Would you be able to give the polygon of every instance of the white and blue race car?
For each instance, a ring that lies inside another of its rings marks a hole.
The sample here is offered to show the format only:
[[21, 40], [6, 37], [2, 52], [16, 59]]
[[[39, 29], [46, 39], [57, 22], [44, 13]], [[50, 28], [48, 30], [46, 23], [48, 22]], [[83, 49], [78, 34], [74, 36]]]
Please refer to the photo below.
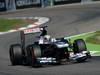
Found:
[[[15, 44], [11, 45], [9, 50], [10, 54], [10, 58], [12, 65], [28, 65], [34, 67], [41, 67], [42, 65], [49, 64], [63, 64], [63, 62], [73, 61], [71, 60], [78, 62], [82, 62], [86, 61], [89, 57], [91, 57], [89, 50], [88, 52], [87, 50], [85, 42], [83, 39], [77, 39], [72, 43], [70, 43], [70, 41], [64, 38], [51, 38], [51, 36], [49, 35], [47, 35], [46, 27], [42, 27], [42, 28], [37, 29], [42, 32], [38, 39], [39, 40], [37, 40], [31, 44], [25, 47], [25, 38], [24, 34], [25, 35], [23, 31], [19, 32], [21, 33], [21, 44]], [[71, 52], [70, 50], [71, 48]]]

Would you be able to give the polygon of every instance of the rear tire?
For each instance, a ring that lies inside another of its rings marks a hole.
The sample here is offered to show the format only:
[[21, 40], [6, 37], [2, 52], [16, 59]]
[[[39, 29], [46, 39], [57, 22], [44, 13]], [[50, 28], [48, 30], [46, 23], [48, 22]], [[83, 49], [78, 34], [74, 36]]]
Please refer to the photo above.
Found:
[[27, 48], [27, 58], [28, 64], [32, 66], [33, 67], [37, 67], [35, 68], [40, 67], [41, 67], [41, 65], [37, 60], [38, 57], [41, 57], [41, 50], [39, 46], [37, 45], [32, 44], [34, 45], [29, 45]]
[[74, 53], [79, 53], [83, 51], [87, 51], [86, 45], [84, 40], [82, 39], [78, 39], [74, 41], [73, 45], [73, 49]]
[[13, 66], [14, 65], [22, 65], [23, 61], [23, 59], [22, 48], [20, 44], [13, 44], [15, 45], [11, 45], [10, 48], [9, 52], [10, 54], [10, 60]]

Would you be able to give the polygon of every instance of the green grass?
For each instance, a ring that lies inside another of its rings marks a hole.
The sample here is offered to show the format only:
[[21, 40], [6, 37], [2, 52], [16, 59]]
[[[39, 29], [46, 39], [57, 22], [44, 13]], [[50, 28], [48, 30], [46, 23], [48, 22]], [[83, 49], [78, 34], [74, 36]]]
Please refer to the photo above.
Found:
[[91, 35], [93, 36], [87, 38], [86, 41], [86, 42], [94, 44], [100, 45], [100, 31], [98, 31], [93, 34], [95, 35]]
[[34, 23], [36, 20], [32, 20], [26, 19], [22, 20], [24, 19], [0, 19], [0, 32], [2, 32], [12, 29], [16, 29], [27, 25], [28, 24]]
[[[89, 34], [80, 35], [72, 37], [66, 37], [67, 39], [71, 39], [71, 43], [72, 42], [76, 39], [84, 39], [86, 43], [87, 49], [90, 51], [100, 51], [100, 39], [97, 39], [96, 38], [100, 36], [100, 31], [96, 31], [98, 32], [89, 33]], [[98, 53], [92, 54], [95, 55], [100, 55], [100, 52], [96, 52]], [[95, 38], [96, 40], [94, 40]]]
[[89, 43], [86, 42], [87, 48], [88, 50], [93, 51], [100, 51], [100, 45], [93, 44]]
[[85, 40], [89, 37], [93, 36], [95, 34], [93, 33], [88, 33], [90, 34], [85, 34], [72, 37], [67, 37], [65, 38], [71, 39], [72, 42], [77, 39], [84, 39]]

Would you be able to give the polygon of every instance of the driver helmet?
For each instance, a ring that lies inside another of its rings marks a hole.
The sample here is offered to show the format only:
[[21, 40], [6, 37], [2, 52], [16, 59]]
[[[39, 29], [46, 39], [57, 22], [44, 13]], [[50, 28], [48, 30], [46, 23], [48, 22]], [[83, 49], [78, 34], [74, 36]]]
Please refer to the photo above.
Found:
[[49, 35], [45, 35], [44, 37], [45, 39], [50, 40], [51, 38], [51, 36]]

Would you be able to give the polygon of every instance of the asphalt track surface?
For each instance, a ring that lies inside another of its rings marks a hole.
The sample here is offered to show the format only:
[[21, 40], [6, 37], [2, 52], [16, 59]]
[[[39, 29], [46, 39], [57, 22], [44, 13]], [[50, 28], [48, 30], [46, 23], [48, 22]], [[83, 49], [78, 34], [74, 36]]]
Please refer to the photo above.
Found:
[[[50, 8], [38, 8], [40, 9], [35, 8], [24, 10], [15, 12], [11, 12], [4, 14], [6, 13], [0, 13], [0, 18], [9, 17], [16, 17], [23, 16], [28, 17], [33, 16], [45, 16], [50, 18], [51, 20], [47, 25], [49, 26], [48, 29], [49, 34], [53, 35], [51, 36], [61, 37], [73, 35], [78, 34], [85, 32], [93, 31], [98, 30], [100, 29], [100, 3], [91, 4], [79, 5], [66, 6]], [[18, 34], [19, 33], [9, 33], [11, 34], [0, 35], [0, 75], [100, 75], [100, 57], [94, 57], [90, 60], [86, 62], [82, 63], [67, 63], [66, 65], [54, 66], [50, 66], [39, 68], [33, 68], [26, 66], [11, 66], [11, 64], [9, 60], [9, 45], [20, 41]], [[30, 40], [34, 37], [30, 37], [26, 36], [26, 38], [30, 41], [25, 41], [28, 43], [33, 42]]]

